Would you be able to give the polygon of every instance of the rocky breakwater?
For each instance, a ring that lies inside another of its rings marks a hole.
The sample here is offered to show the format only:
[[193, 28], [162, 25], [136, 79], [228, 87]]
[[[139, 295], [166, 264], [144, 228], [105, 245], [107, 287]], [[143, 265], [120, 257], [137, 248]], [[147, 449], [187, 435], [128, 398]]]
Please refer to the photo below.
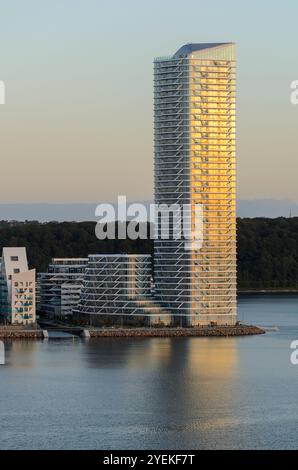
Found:
[[210, 327], [206, 326], [202, 327], [184, 328], [110, 328], [90, 329], [89, 332], [91, 338], [98, 337], [222, 337], [254, 335], [265, 334], [264, 330], [258, 327], [250, 325], [237, 325], [235, 326], [214, 326]]
[[16, 327], [15, 328], [10, 326], [0, 326], [0, 340], [5, 339], [15, 340], [18, 339], [24, 339], [33, 340], [45, 338], [42, 330], [38, 329], [24, 329]]

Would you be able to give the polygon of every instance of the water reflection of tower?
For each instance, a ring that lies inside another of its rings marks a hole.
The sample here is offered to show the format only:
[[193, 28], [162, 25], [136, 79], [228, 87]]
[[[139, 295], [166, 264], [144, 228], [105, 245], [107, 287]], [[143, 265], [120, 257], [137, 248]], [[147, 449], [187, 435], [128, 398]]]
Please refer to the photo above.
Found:
[[[235, 393], [234, 380], [237, 375], [238, 357], [237, 340], [233, 339], [199, 338], [182, 338], [169, 340], [162, 348], [161, 352], [163, 359], [161, 366], [154, 369], [151, 375], [150, 388], [147, 392], [147, 396], [152, 397], [151, 405], [153, 414], [160, 424], [164, 446], [171, 429], [181, 430], [181, 440], [180, 444], [183, 448], [183, 439], [185, 435], [185, 446], [189, 446], [190, 438], [193, 439], [195, 435], [199, 436], [205, 427], [214, 428], [224, 427], [231, 418]], [[152, 348], [157, 349], [157, 344], [152, 344]], [[155, 350], [156, 360], [158, 362], [158, 356]], [[194, 442], [193, 446], [199, 445]]]
[[[114, 423], [118, 428], [137, 429], [139, 442], [143, 442], [145, 449], [147, 436], [150, 432], [150, 444], [156, 448], [173, 448], [173, 437], [179, 435], [181, 439], [175, 443], [175, 448], [189, 448], [191, 442], [194, 448], [198, 448], [199, 444], [195, 439], [199, 440], [229, 424], [235, 400], [235, 379], [237, 375], [238, 356], [237, 349], [237, 339], [229, 338], [116, 338], [102, 338], [84, 344], [85, 352], [83, 356], [89, 367], [96, 369], [92, 374], [102, 376], [102, 380], [96, 383], [96, 393], [89, 403], [104, 414], [106, 409], [113, 409]], [[207, 428], [208, 432], [201, 436], [202, 431]]]
[[34, 368], [36, 365], [36, 354], [38, 350], [38, 342], [30, 340], [26, 341], [22, 340], [23, 341], [5, 341], [5, 346], [6, 362], [12, 364], [14, 368], [27, 369]]

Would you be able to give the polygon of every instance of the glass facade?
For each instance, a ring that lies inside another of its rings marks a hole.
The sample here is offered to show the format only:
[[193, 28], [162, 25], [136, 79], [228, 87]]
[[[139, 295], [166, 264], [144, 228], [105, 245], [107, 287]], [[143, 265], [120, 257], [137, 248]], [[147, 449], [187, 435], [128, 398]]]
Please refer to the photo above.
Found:
[[48, 268], [48, 273], [39, 273], [38, 280], [38, 309], [41, 314], [45, 314], [49, 316], [54, 316], [63, 317], [72, 315], [74, 309], [79, 302], [85, 269], [88, 262], [88, 258], [54, 258]]
[[106, 255], [89, 255], [88, 262], [84, 275], [82, 291], [78, 309], [81, 314], [108, 315], [123, 315], [140, 314], [140, 309], [137, 301], [150, 296], [150, 285], [151, 259], [150, 255], [128, 255], [124, 254], [114, 255]]
[[236, 320], [236, 193], [235, 130], [236, 77], [235, 44], [226, 44], [202, 45], [198, 44], [183, 46], [173, 57], [156, 59], [154, 63], [155, 166], [155, 204], [188, 204], [191, 209], [191, 226], [194, 231], [195, 206], [201, 204], [203, 216], [203, 243], [201, 248], [185, 249], [185, 240], [162, 240], [160, 236], [155, 240], [155, 279], [157, 300], [174, 314], [177, 320], [182, 316], [185, 324], [204, 324], [214, 322], [220, 324], [234, 324]]
[[161, 308], [151, 300], [151, 255], [117, 254], [113, 255], [109, 254], [102, 254], [100, 255], [89, 255], [88, 262], [84, 275], [83, 285], [79, 303], [77, 307], [74, 311], [75, 315], [83, 321], [87, 318], [87, 322], [94, 325], [99, 324], [108, 320], [114, 325], [134, 322], [138, 322], [140, 326], [151, 324], [169, 324], [171, 320], [171, 316], [169, 312]]

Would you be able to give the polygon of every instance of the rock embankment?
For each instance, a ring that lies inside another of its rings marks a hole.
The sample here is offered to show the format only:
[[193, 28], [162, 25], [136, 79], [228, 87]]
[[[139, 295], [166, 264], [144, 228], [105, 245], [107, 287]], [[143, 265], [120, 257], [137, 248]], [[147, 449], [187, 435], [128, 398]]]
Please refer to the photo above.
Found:
[[121, 328], [91, 329], [89, 330], [91, 338], [98, 337], [226, 337], [235, 336], [256, 335], [263, 334], [266, 332], [259, 327], [247, 325], [240, 325], [238, 326], [221, 326], [189, 328]]
[[44, 338], [43, 331], [41, 330], [24, 330], [18, 329], [0, 328], [0, 340], [3, 339], [8, 339], [12, 340], [21, 339], [27, 339], [31, 340], [42, 339]]

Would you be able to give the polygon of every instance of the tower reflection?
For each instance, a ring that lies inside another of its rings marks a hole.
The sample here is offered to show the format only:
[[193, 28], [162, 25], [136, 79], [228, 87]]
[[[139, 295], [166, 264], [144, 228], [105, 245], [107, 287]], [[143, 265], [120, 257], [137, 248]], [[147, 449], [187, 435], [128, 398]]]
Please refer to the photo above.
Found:
[[36, 353], [38, 349], [38, 342], [29, 340], [30, 341], [22, 340], [17, 340], [15, 341], [5, 341], [6, 364], [11, 365], [16, 368], [23, 369], [30, 368], [34, 368], [36, 365]]

